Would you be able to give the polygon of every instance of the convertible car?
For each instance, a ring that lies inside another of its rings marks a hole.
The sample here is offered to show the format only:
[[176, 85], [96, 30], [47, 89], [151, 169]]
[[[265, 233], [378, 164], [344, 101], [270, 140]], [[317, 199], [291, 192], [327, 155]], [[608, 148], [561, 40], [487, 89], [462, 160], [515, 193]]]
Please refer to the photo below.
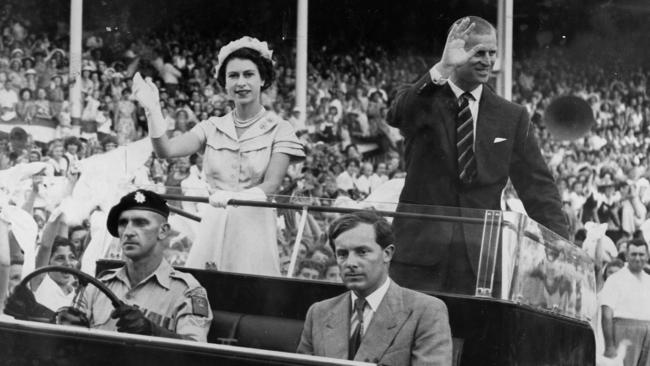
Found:
[[[424, 292], [444, 300], [448, 308], [453, 339], [453, 365], [595, 365], [595, 343], [590, 321], [596, 311], [594, 264], [580, 249], [524, 216], [509, 212], [437, 208], [403, 215], [444, 225], [461, 225], [468, 230], [479, 230], [475, 245], [479, 246], [477, 283], [475, 294], [463, 294]], [[207, 343], [135, 335], [15, 319], [7, 316], [0, 317], [0, 353], [3, 365], [313, 365], [360, 365], [364, 363], [295, 354], [307, 310], [312, 303], [346, 292], [342, 284], [292, 278], [290, 274], [285, 277], [271, 277], [177, 267], [194, 275], [207, 290], [214, 317]], [[303, 233], [304, 215], [339, 214], [354, 209], [304, 205], [292, 203], [232, 201], [231, 204], [276, 207], [279, 217], [291, 211], [300, 217], [292, 235], [296, 249]], [[96, 272], [122, 265], [120, 260], [99, 259]], [[403, 214], [377, 206], [374, 210], [391, 218]], [[292, 268], [297, 256], [292, 255]]]

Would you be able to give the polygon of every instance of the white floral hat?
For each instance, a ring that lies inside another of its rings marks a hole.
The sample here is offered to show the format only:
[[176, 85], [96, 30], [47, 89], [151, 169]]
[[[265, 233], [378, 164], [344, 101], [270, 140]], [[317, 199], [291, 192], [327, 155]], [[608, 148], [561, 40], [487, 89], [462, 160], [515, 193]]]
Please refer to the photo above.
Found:
[[267, 42], [263, 42], [253, 37], [245, 36], [237, 40], [232, 41], [220, 49], [217, 59], [218, 63], [215, 69], [215, 75], [218, 75], [221, 67], [222, 67], [225, 60], [231, 53], [242, 48], [249, 48], [258, 51], [262, 56], [270, 61], [274, 64], [272, 59], [273, 51], [269, 49]]

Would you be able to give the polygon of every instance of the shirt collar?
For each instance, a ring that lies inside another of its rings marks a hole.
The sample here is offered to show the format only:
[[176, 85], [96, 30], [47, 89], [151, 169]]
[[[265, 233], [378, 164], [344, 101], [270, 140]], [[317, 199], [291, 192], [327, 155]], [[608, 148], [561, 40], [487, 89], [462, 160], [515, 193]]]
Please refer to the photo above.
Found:
[[[388, 290], [390, 283], [390, 278], [387, 278], [384, 283], [372, 293], [365, 298], [366, 301], [373, 312], [376, 312], [380, 304]], [[351, 298], [352, 302], [351, 303], [353, 308], [355, 302], [358, 297], [352, 290], [351, 292]]]
[[[167, 260], [163, 258], [158, 268], [150, 275], [139, 283], [145, 283], [154, 277], [158, 283], [164, 288], [169, 289], [170, 287], [170, 275], [174, 271], [172, 267]], [[128, 267], [124, 266], [116, 271], [108, 274], [104, 277], [105, 281], [113, 278], [117, 278], [125, 284], [130, 287], [130, 282], [127, 273], [127, 268]]]
[[649, 279], [650, 279], [650, 275], [649, 275], [643, 270], [640, 271], [642, 272], [638, 275], [633, 274], [629, 269], [628, 263], [626, 262], [619, 272], [622, 271], [628, 276], [642, 281]]
[[[460, 96], [466, 92], [456, 85], [450, 80], [448, 80], [448, 83], [456, 98], [456, 99], [460, 98]], [[482, 94], [483, 86], [484, 85], [480, 84], [477, 87], [470, 91], [468, 92], [474, 97], [474, 101], [479, 101]]]

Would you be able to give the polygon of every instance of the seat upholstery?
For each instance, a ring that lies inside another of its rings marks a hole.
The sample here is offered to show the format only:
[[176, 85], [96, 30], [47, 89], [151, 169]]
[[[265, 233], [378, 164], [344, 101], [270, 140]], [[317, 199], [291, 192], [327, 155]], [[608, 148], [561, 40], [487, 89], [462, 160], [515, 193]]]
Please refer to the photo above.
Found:
[[208, 335], [208, 343], [228, 344], [237, 346], [258, 348], [269, 350], [289, 352], [295, 352], [300, 340], [300, 336], [303, 328], [304, 321], [286, 318], [229, 312], [217, 310], [213, 310], [213, 320], [210, 331]]

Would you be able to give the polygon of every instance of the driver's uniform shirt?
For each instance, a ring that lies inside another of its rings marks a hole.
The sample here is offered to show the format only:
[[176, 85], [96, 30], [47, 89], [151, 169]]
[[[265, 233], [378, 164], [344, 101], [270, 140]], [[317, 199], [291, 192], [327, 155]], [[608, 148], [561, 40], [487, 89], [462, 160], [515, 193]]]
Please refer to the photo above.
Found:
[[[176, 271], [164, 258], [156, 271], [136, 285], [131, 287], [127, 274], [126, 266], [116, 269], [108, 270], [102, 273], [99, 278], [117, 297], [127, 304], [137, 306], [153, 323], [169, 330], [184, 337], [199, 341], [206, 341], [212, 318], [212, 314], [208, 300], [206, 291], [192, 275]], [[103, 293], [90, 284], [81, 296], [77, 306], [85, 313], [89, 320], [92, 328], [108, 330], [116, 330], [117, 319], [111, 319], [111, 313], [114, 308], [110, 300]]]

